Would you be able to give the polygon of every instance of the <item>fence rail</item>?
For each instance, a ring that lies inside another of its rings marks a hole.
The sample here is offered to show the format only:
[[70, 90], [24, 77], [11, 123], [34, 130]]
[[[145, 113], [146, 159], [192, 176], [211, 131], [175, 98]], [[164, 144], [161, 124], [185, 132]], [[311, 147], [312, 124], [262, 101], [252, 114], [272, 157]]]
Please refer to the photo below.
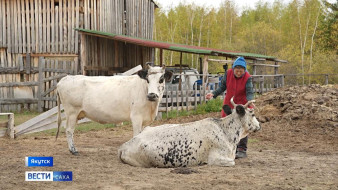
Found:
[[[201, 78], [204, 75], [198, 74], [175, 74], [174, 76], [181, 76], [181, 88], [178, 84], [174, 85], [170, 84], [166, 84], [166, 88], [162, 99], [159, 107], [159, 111], [168, 114], [169, 111], [177, 110], [176, 111], [196, 109], [197, 105], [206, 102], [205, 95], [210, 92], [211, 92], [219, 86], [220, 80], [221, 75], [208, 75], [208, 80], [204, 86], [196, 87], [198, 86], [195, 81], [194, 85], [188, 85], [182, 81], [187, 81], [188, 76], [196, 76]], [[285, 80], [289, 77], [303, 77], [303, 75], [288, 75], [278, 74], [276, 75], [252, 75], [253, 86], [253, 90], [255, 94], [261, 94], [282, 87], [286, 85], [293, 85], [293, 81]], [[321, 80], [322, 84], [326, 84], [338, 82], [338, 74], [313, 74], [310, 76], [318, 76], [323, 77]], [[226, 92], [220, 96], [223, 99]]]
[[[39, 67], [39, 72], [35, 74], [37, 76], [31, 79], [35, 81], [23, 82], [17, 82], [8, 80], [4, 82], [0, 83], [0, 112], [15, 111], [20, 111], [22, 108], [41, 111], [50, 109], [56, 106], [56, 94], [55, 92], [57, 81], [68, 74], [76, 74], [77, 57], [73, 57], [74, 61], [59, 61], [56, 59], [47, 59], [43, 57], [40, 57], [35, 65], [37, 67], [30, 67], [31, 71]], [[209, 75], [208, 80], [203, 87], [201, 82], [193, 82], [189, 85], [187, 84], [189, 76], [194, 76], [199, 78], [203, 75], [197, 74], [183, 74], [174, 76], [181, 76], [181, 87], [177, 84], [166, 84], [166, 86], [163, 97], [160, 103], [159, 112], [167, 113], [173, 110], [189, 110], [196, 109], [198, 104], [206, 103], [205, 95], [210, 92], [218, 88], [221, 75]], [[299, 77], [298, 82], [304, 75], [252, 75], [253, 81], [253, 89], [256, 94], [261, 94], [286, 85], [297, 85], [295, 78], [291, 81], [289, 77]], [[312, 74], [311, 77], [322, 77], [318, 79], [323, 84], [331, 84], [338, 80], [338, 74]], [[23, 90], [28, 90], [30, 93], [30, 97], [16, 96]], [[0, 74], [0, 79], [5, 79], [11, 75]], [[224, 94], [220, 96], [223, 98]]]

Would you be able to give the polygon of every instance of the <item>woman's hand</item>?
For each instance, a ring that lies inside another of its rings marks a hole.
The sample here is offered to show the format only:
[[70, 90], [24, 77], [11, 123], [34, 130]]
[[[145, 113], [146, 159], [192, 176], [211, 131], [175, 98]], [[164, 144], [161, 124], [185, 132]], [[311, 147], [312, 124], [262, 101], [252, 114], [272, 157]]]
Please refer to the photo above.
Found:
[[214, 93], [208, 93], [206, 96], [207, 101], [208, 100], [212, 99], [214, 95], [212, 94]]

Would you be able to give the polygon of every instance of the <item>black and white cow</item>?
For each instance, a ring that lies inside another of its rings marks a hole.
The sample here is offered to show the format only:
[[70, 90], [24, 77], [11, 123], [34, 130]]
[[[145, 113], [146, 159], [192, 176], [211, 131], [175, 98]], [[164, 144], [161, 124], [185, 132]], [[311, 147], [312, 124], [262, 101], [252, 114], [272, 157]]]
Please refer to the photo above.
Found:
[[133, 126], [134, 137], [142, 131], [142, 126], [149, 125], [155, 118], [158, 112], [158, 107], [163, 95], [165, 84], [172, 76], [172, 72], [165, 72], [165, 67], [153, 67], [148, 64], [148, 69], [139, 71], [138, 75], [126, 76], [116, 76], [106, 77], [100, 76], [92, 77], [80, 75], [64, 77], [57, 85], [59, 111], [58, 112], [58, 133], [61, 122], [60, 113], [60, 102], [62, 103], [66, 116], [66, 133], [69, 149], [74, 154], [78, 153], [74, 145], [73, 138], [74, 130], [78, 120], [85, 117], [100, 123], [119, 123], [125, 121], [131, 121]]
[[[189, 123], [181, 124], [167, 124], [155, 127], [146, 127], [141, 133], [122, 145], [118, 151], [119, 159], [124, 163], [140, 167], [183, 167], [200, 165], [205, 164], [223, 166], [233, 166], [235, 157], [236, 146], [240, 140], [251, 132], [256, 132], [261, 128], [254, 114], [254, 110], [247, 107], [253, 100], [244, 105], [236, 105], [231, 98], [234, 109], [231, 114], [224, 118], [217, 119], [209, 118]], [[229, 106], [223, 106], [224, 110], [229, 113]]]

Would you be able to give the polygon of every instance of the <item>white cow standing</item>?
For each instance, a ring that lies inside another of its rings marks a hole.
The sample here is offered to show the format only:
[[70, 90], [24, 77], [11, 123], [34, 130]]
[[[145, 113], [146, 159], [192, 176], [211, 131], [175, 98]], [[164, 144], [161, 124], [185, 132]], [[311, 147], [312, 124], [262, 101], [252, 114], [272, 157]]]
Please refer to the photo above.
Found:
[[80, 75], [72, 76], [66, 76], [57, 84], [58, 102], [59, 109], [58, 114], [58, 131], [56, 137], [57, 138], [61, 122], [60, 111], [60, 100], [63, 106], [66, 116], [66, 133], [69, 149], [72, 154], [77, 155], [78, 152], [74, 145], [73, 138], [74, 130], [78, 120], [85, 117], [100, 123], [119, 123], [125, 121], [131, 121], [133, 126], [133, 131], [134, 137], [142, 131], [142, 127], [151, 123], [155, 118], [158, 111], [158, 107], [163, 95], [165, 84], [165, 80], [169, 80], [172, 76], [172, 72], [165, 72], [165, 67], [153, 67], [148, 64], [148, 70], [140, 70], [137, 75], [127, 76], [120, 76], [102, 77], [104, 76], [93, 77]]
[[[205, 164], [223, 166], [233, 166], [235, 157], [236, 147], [241, 138], [247, 136], [249, 132], [254, 132], [260, 130], [260, 125], [255, 117], [252, 109], [247, 108], [249, 103], [254, 101], [250, 101], [245, 105], [235, 105], [232, 98], [231, 101], [234, 105], [234, 111], [227, 117], [218, 119], [210, 118], [194, 122], [182, 124], [168, 124], [155, 127], [146, 127], [141, 133], [122, 145], [118, 151], [119, 159], [123, 162], [133, 166], [144, 167], [185, 167]], [[222, 107], [228, 115], [230, 107], [226, 105]]]

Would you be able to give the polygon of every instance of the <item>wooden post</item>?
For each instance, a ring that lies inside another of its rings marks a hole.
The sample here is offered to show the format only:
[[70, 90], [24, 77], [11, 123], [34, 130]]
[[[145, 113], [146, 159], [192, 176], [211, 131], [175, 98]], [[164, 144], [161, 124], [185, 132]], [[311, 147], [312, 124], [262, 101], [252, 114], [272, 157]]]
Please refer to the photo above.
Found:
[[43, 78], [44, 72], [43, 70], [45, 62], [44, 57], [39, 57], [39, 72], [38, 81], [39, 85], [38, 86], [38, 112], [42, 112], [43, 111], [42, 106], [43, 108], [44, 101], [42, 100], [42, 96], [44, 89], [43, 91], [44, 87], [44, 83]]
[[12, 139], [14, 139], [14, 114], [12, 113], [0, 113], [0, 116], [8, 116], [8, 121], [5, 123], [2, 124], [7, 124], [4, 129], [0, 129], [0, 137], [6, 136], [6, 135], [10, 137]]
[[[205, 101], [206, 90], [206, 86], [208, 74], [208, 56], [206, 55], [204, 56], [203, 65], [203, 77], [202, 81], [203, 91], [203, 101]], [[201, 95], [202, 97], [202, 94]]]
[[328, 74], [326, 74], [325, 77], [325, 85], [328, 85]]
[[264, 76], [260, 77], [259, 83], [260, 85], [260, 94], [263, 94], [264, 88]]
[[14, 115], [13, 113], [9, 113], [8, 116], [8, 121], [7, 132], [8, 136], [12, 139], [14, 139]]
[[[276, 76], [274, 78], [274, 88], [278, 88], [278, 84], [281, 82], [279, 80], [280, 78]], [[274, 67], [274, 74], [277, 75], [278, 73], [278, 67], [276, 67], [278, 66]], [[275, 62], [275, 65], [278, 65], [278, 62]]]
[[179, 84], [179, 90], [183, 89], [182, 88], [182, 80], [181, 78], [182, 74], [181, 76], [182, 72], [182, 52], [180, 52], [180, 71]]
[[168, 93], [169, 95], [168, 89], [168, 85], [166, 85], [165, 88], [166, 88], [165, 93], [166, 91], [165, 97], [166, 95], [166, 115], [168, 118]]
[[86, 37], [84, 33], [81, 33], [81, 47], [80, 45], [81, 50], [80, 57], [82, 65], [81, 67], [82, 71], [82, 75], [86, 75], [86, 72], [85, 67], [87, 64], [86, 46]]
[[160, 49], [160, 65], [162, 68], [163, 62], [163, 49]]

